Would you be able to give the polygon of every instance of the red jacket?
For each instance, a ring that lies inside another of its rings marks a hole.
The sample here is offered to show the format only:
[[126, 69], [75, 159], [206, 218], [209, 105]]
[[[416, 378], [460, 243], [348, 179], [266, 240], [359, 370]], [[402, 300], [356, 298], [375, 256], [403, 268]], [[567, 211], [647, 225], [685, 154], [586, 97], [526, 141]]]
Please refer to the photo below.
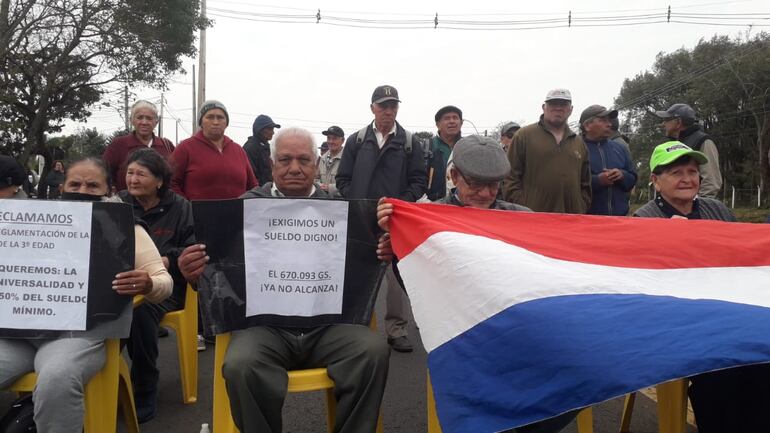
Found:
[[171, 157], [172, 167], [174, 172], [171, 183], [171, 189], [189, 200], [212, 199], [226, 199], [238, 197], [258, 184], [246, 154], [240, 145], [234, 142], [228, 137], [224, 136], [224, 145], [221, 151], [203, 135], [202, 131], [198, 131], [195, 135], [179, 143]]
[[[108, 146], [102, 156], [108, 167], [110, 177], [117, 190], [121, 191], [126, 189], [126, 171], [125, 162], [131, 153], [138, 149], [148, 147], [139, 140], [133, 132], [130, 134], [114, 138]], [[175, 147], [169, 140], [159, 137], [153, 135], [152, 143], [150, 147], [155, 150], [166, 159], [171, 155]]]

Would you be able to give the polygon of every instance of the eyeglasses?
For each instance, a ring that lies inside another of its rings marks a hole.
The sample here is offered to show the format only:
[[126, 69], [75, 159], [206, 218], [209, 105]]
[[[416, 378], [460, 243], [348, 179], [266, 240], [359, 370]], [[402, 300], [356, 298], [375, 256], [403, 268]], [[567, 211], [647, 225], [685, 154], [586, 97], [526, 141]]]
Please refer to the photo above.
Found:
[[492, 191], [496, 191], [499, 187], [499, 181], [479, 181], [471, 180], [461, 173], [460, 172], [460, 176], [468, 187], [470, 189], [474, 192], [479, 192], [485, 189]]
[[514, 134], [509, 132], [510, 133], [504, 133], [503, 136], [509, 139], [512, 139]]

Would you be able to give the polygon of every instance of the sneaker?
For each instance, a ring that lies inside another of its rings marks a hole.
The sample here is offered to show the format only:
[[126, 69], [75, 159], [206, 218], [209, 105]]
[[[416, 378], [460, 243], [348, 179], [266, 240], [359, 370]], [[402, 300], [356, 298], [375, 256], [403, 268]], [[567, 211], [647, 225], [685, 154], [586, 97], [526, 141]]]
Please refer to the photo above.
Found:
[[206, 343], [204, 338], [202, 335], [198, 335], [197, 338], [197, 350], [200, 351], [205, 351], [206, 349]]
[[403, 353], [408, 353], [413, 351], [413, 346], [409, 340], [407, 336], [401, 336], [393, 338], [388, 336], [387, 342], [391, 346], [393, 350]]

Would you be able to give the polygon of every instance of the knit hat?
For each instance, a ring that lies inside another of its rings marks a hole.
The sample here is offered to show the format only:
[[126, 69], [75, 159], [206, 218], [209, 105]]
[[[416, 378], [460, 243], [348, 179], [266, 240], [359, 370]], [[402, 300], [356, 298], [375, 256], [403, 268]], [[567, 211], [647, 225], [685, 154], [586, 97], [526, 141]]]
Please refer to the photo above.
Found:
[[202, 122], [202, 119], [207, 112], [213, 109], [220, 109], [225, 113], [226, 121], [227, 125], [229, 125], [229, 114], [224, 104], [219, 101], [215, 100], [206, 100], [201, 106], [200, 111], [198, 117], [198, 125], [200, 126]]

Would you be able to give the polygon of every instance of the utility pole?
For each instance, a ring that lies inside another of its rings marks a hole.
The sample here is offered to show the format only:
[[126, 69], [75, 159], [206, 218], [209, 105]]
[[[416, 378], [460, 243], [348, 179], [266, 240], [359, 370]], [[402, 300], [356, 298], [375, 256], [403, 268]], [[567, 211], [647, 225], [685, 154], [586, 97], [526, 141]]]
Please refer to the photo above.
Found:
[[175, 136], [175, 144], [178, 144], [179, 142], [178, 134], [179, 134], [180, 119], [176, 119]]
[[124, 87], [124, 111], [125, 131], [129, 131], [129, 118], [128, 97], [128, 89], [127, 85], [125, 86]]
[[[206, 28], [200, 29], [199, 65], [198, 70], [198, 88], [197, 101], [200, 106], [206, 99]], [[204, 19], [206, 18], [206, 0], [201, 0], [201, 14]], [[196, 117], [200, 107], [197, 105], [193, 111], [193, 117]], [[196, 123], [196, 132], [197, 130], [197, 121]]]
[[160, 102], [160, 116], [158, 124], [158, 135], [159, 137], [163, 137], [163, 128], [164, 106], [164, 95], [165, 94], [161, 93]]
[[192, 131], [194, 135], [198, 129], [197, 120], [197, 113], [198, 111], [196, 101], [196, 69], [194, 64], [192, 67], [192, 127]]

